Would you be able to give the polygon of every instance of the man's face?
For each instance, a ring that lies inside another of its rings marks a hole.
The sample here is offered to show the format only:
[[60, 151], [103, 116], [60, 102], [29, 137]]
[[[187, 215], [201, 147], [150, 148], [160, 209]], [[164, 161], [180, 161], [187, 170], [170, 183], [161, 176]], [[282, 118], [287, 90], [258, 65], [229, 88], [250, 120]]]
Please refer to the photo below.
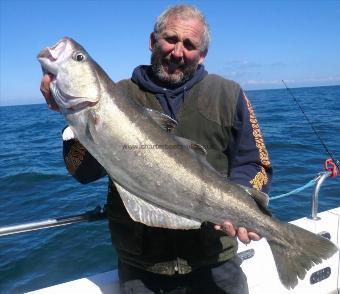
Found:
[[190, 79], [196, 70], [198, 65], [202, 63], [207, 52], [202, 52], [201, 47], [203, 38], [204, 27], [200, 20], [192, 18], [192, 19], [185, 20], [175, 17], [169, 17], [169, 18], [163, 31], [158, 35], [158, 39], [156, 41], [154, 34], [151, 34], [150, 41], [150, 50], [152, 51], [151, 62], [153, 72], [159, 80], [167, 84], [174, 85], [179, 85]]

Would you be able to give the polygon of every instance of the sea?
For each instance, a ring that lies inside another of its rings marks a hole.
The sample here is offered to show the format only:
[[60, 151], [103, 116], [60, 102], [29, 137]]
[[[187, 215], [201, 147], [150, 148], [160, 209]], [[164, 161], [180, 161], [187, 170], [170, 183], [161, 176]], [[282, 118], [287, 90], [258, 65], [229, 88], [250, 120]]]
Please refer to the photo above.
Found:
[[[0, 227], [61, 217], [80, 214], [105, 204], [108, 178], [104, 178], [96, 182], [84, 185], [79, 183], [68, 174], [63, 162], [61, 133], [66, 124], [61, 115], [49, 110], [45, 104], [0, 107]], [[325, 86], [323, 87], [301, 88], [291, 89], [296, 100], [284, 89], [247, 91], [247, 96], [251, 101], [261, 128], [274, 170], [271, 197], [284, 194], [303, 186], [324, 170], [324, 162], [329, 156], [319, 138], [322, 140], [335, 159], [340, 159], [340, 86]], [[89, 222], [0, 237], [0, 293], [21, 293], [116, 269], [116, 253], [111, 244], [107, 221]], [[281, 220], [288, 221], [310, 215], [312, 186], [300, 192], [280, 199], [270, 201], [270, 207], [274, 215]], [[322, 186], [319, 197], [319, 211], [325, 210], [340, 206], [340, 177], [328, 179]], [[301, 105], [301, 110], [296, 101]]]

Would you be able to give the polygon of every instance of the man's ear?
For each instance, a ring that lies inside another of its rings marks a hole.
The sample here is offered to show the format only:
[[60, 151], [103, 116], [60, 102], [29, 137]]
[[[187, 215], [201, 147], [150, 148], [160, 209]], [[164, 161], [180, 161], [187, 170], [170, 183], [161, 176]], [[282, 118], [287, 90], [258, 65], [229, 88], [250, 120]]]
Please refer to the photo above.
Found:
[[204, 51], [200, 53], [200, 58], [198, 64], [202, 64], [208, 52], [208, 49], [205, 49]]
[[149, 47], [150, 51], [153, 51], [156, 41], [156, 38], [154, 33], [153, 31], [150, 35], [149, 43]]

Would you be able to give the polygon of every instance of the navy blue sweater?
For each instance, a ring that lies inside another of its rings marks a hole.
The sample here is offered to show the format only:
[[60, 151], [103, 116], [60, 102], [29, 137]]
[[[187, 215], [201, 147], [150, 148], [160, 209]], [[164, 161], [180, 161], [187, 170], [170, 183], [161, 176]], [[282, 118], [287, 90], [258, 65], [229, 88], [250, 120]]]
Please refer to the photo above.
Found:
[[193, 86], [199, 82], [208, 74], [203, 65], [199, 65], [193, 77], [184, 84], [178, 87], [173, 89], [169, 89], [159, 86], [152, 81], [148, 73], [150, 69], [150, 66], [141, 65], [136, 68], [133, 72], [132, 77], [132, 81], [140, 87], [140, 88], [152, 93], [156, 96], [163, 109], [164, 113], [168, 115], [174, 119], [176, 119], [176, 115], [179, 111], [182, 105], [185, 98], [186, 92], [190, 90]]

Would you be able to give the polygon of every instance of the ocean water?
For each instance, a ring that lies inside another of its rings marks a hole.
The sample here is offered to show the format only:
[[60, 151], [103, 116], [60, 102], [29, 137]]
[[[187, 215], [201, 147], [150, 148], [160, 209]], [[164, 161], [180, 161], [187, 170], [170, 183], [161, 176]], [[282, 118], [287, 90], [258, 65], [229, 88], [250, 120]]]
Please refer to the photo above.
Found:
[[[58, 114], [48, 110], [45, 104], [37, 105], [0, 107], [0, 227], [15, 224], [82, 213], [104, 203], [106, 199], [107, 183], [106, 178], [91, 184], [83, 185], [75, 181], [66, 171], [62, 157], [61, 131], [65, 125], [63, 118]], [[13, 293], [29, 291], [110, 270], [116, 268], [116, 256], [111, 244], [106, 220], [92, 223], [84, 223], [8, 236], [0, 237], [0, 293]], [[272, 188], [271, 197], [288, 192], [305, 184], [323, 170], [323, 163], [328, 156], [291, 96], [284, 90], [264, 90], [246, 92], [252, 103], [262, 130], [275, 172]], [[340, 159], [340, 86], [301, 88], [292, 90], [320, 135], [336, 158]], [[275, 216], [287, 221], [309, 215], [312, 187], [296, 195], [272, 201], [270, 206]], [[326, 181], [320, 192], [319, 210], [326, 210], [340, 205], [340, 177]]]

